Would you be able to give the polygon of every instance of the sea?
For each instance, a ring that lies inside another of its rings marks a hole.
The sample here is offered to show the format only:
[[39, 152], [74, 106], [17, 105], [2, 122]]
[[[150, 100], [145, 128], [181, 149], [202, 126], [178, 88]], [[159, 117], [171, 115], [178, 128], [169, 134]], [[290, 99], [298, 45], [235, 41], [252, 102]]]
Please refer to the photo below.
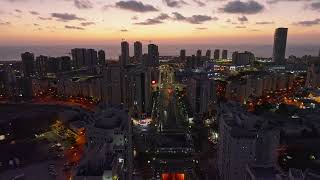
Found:
[[[35, 56], [43, 55], [50, 56], [61, 56], [70, 55], [71, 49], [74, 48], [91, 48], [99, 50], [105, 50], [107, 59], [110, 60], [117, 60], [121, 52], [120, 45], [116, 45], [112, 44], [112, 45], [48, 45], [39, 46], [41, 45], [23, 46], [0, 46], [0, 61], [20, 61], [21, 59], [20, 55], [24, 52], [31, 52], [35, 54]], [[198, 49], [201, 49], [204, 55], [206, 50], [211, 49], [213, 54], [214, 49], [224, 49], [228, 50], [228, 56], [231, 57], [232, 52], [237, 51], [249, 51], [254, 53], [258, 57], [266, 57], [264, 58], [272, 57], [273, 45], [247, 45], [243, 44], [239, 45], [231, 45], [199, 44], [159, 44], [159, 52], [161, 56], [174, 56], [179, 55], [180, 49], [186, 49], [186, 54], [189, 55], [195, 54]], [[292, 45], [288, 44], [286, 54], [288, 56], [293, 55], [299, 57], [306, 55], [311, 55], [315, 56], [319, 54], [320, 45]], [[130, 54], [133, 55], [133, 44], [131, 44], [130, 49]], [[143, 48], [143, 52], [146, 53], [147, 52], [147, 48], [146, 44]]]

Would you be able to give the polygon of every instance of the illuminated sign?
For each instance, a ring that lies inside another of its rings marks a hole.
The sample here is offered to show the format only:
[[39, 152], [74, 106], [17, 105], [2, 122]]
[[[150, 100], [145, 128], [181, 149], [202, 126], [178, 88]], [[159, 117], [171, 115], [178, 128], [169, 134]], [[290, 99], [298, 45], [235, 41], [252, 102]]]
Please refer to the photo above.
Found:
[[183, 180], [185, 179], [185, 175], [181, 173], [164, 173], [163, 172], [162, 177], [161, 179], [164, 180]]

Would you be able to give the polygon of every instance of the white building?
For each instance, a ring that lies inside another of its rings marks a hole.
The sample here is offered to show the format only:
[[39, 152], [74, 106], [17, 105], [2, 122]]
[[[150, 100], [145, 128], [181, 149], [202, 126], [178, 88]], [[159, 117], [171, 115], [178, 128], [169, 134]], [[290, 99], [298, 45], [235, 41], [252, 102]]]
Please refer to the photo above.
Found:
[[240, 53], [236, 51], [232, 55], [232, 61], [234, 65], [239, 66], [243, 66], [248, 65], [254, 61], [255, 59], [255, 57], [253, 53], [247, 51]]
[[131, 122], [128, 113], [125, 109], [112, 107], [107, 107], [109, 108], [98, 110], [94, 115], [95, 123], [90, 125], [86, 126], [86, 146], [85, 153], [81, 162], [77, 169], [75, 176], [78, 178], [95, 176], [101, 179], [106, 179], [110, 178], [110, 173], [114, 177], [118, 177], [121, 179], [131, 179], [132, 171], [132, 160], [133, 152], [132, 154]]
[[275, 164], [277, 158], [275, 149], [277, 148], [279, 141], [279, 130], [272, 128], [268, 125], [268, 120], [258, 117], [245, 111], [242, 107], [235, 103], [232, 102], [221, 104], [217, 115], [217, 119], [219, 122], [218, 156], [218, 167], [220, 179], [223, 180], [245, 179], [246, 169], [246, 165], [250, 165], [257, 162], [265, 164]]
[[104, 94], [103, 99], [107, 104], [114, 105], [119, 105], [123, 102], [124, 96], [124, 91], [122, 83], [123, 83], [123, 74], [122, 67], [118, 64], [108, 64], [108, 65], [104, 72], [103, 86]]
[[320, 87], [320, 57], [313, 57], [309, 62], [308, 64], [307, 77], [306, 83], [306, 87]]
[[275, 73], [277, 74], [271, 74], [251, 75], [243, 76], [241, 81], [240, 79], [239, 79], [231, 81], [228, 82], [226, 88], [226, 98], [230, 99], [234, 99], [239, 101], [241, 102], [245, 101], [248, 97], [252, 96], [260, 97], [265, 95], [270, 92], [280, 90], [290, 89], [293, 87], [294, 75], [295, 74], [287, 73], [279, 73], [281, 74]]
[[187, 96], [190, 103], [192, 109], [195, 114], [203, 114], [208, 112], [208, 107], [209, 103], [213, 103], [215, 100], [215, 89], [214, 87], [215, 85], [212, 80], [209, 79], [207, 73], [194, 73], [192, 77], [192, 78], [189, 79], [187, 91]]
[[99, 101], [102, 100], [103, 95], [102, 94], [102, 81], [103, 77], [101, 76], [78, 76], [80, 77], [64, 78], [59, 79], [57, 87], [57, 91], [59, 95], [62, 95], [68, 97], [70, 96], [75, 97], [92, 98]]

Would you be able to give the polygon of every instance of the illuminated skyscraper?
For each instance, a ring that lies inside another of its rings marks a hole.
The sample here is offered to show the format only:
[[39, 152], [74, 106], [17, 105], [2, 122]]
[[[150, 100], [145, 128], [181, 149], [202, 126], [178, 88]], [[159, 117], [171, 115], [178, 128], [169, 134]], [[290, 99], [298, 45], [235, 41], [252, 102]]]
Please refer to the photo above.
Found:
[[105, 51], [101, 50], [99, 50], [98, 53], [98, 61], [100, 65], [105, 65], [106, 63], [106, 56]]
[[223, 50], [222, 53], [222, 59], [227, 59], [228, 57], [228, 50]]
[[215, 49], [214, 54], [214, 58], [215, 60], [219, 60], [220, 58], [220, 50], [219, 49]]
[[232, 61], [234, 65], [239, 66], [249, 65], [251, 63], [255, 60], [255, 57], [253, 53], [246, 51], [242, 53], [240, 53], [236, 51], [232, 55]]
[[47, 74], [47, 65], [48, 57], [46, 56], [41, 55], [37, 57], [36, 58], [35, 68], [38, 75], [42, 76]]
[[137, 62], [141, 62], [142, 60], [142, 43], [138, 41], [137, 40], [134, 44], [134, 57]]
[[273, 61], [278, 64], [284, 64], [285, 62], [285, 56], [286, 50], [287, 38], [288, 28], [277, 28], [275, 32], [274, 39], [273, 56]]
[[93, 49], [86, 49], [85, 54], [85, 66], [92, 66], [97, 65], [98, 61], [97, 56], [97, 51]]
[[196, 62], [195, 63], [196, 67], [198, 67], [202, 65], [202, 51], [201, 50], [197, 50], [196, 55]]
[[33, 74], [34, 70], [34, 54], [29, 52], [24, 52], [26, 53], [21, 54], [22, 64], [22, 68], [24, 76], [25, 77], [29, 77]]
[[186, 60], [186, 51], [187, 50], [184, 49], [180, 50], [180, 60], [183, 62], [187, 61]]
[[146, 64], [147, 65], [154, 66], [158, 66], [159, 64], [159, 55], [158, 46], [154, 44], [149, 44], [148, 47], [148, 58]]
[[82, 67], [85, 66], [86, 50], [87, 49], [81, 48], [76, 48], [71, 50], [73, 63], [73, 66], [77, 69]]
[[129, 51], [129, 43], [127, 41], [123, 41], [122, 43], [121, 41], [121, 57], [120, 62], [122, 66], [125, 66], [129, 64], [129, 58], [130, 60]]
[[202, 55], [202, 51], [200, 49], [198, 50], [197, 51], [196, 56], [199, 57], [203, 56]]
[[206, 52], [206, 56], [209, 60], [211, 57], [211, 50], [209, 48]]

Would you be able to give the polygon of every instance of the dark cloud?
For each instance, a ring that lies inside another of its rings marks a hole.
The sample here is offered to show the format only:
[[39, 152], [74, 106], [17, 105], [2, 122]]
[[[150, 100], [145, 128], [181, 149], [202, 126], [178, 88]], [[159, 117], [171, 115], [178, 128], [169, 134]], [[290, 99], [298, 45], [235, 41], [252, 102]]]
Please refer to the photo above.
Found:
[[66, 25], [65, 28], [68, 29], [82, 30], [86, 30], [85, 29], [81, 27], [75, 26]]
[[36, 23], [32, 24], [35, 26], [39, 26], [40, 25]]
[[265, 25], [274, 24], [274, 22], [272, 21], [259, 21], [261, 22], [256, 22], [257, 25]]
[[82, 25], [80, 26], [86, 26], [95, 25], [97, 23], [93, 22], [84, 22], [80, 24]]
[[170, 17], [168, 14], [162, 13], [160, 15], [156, 17], [156, 19], [163, 20], [169, 19]]
[[86, 19], [82, 18], [81, 18], [75, 15], [76, 14], [62, 13], [52, 13], [51, 15], [52, 17], [57, 19], [59, 21], [69, 21], [76, 20], [83, 21]]
[[91, 1], [87, 0], [74, 0], [74, 4], [76, 8], [77, 7], [79, 9], [88, 9], [93, 8], [93, 5]]
[[151, 5], [147, 4], [143, 4], [142, 2], [138, 1], [131, 0], [129, 1], [120, 1], [115, 4], [115, 7], [126, 10], [128, 10], [136, 12], [150, 12], [159, 11], [158, 9]]
[[110, 5], [104, 5], [102, 8], [102, 10], [108, 10], [110, 8], [114, 8], [116, 6], [112, 5], [108, 4]]
[[162, 24], [163, 22], [163, 21], [155, 19], [150, 19], [152, 18], [148, 19], [142, 22], [134, 23], [136, 25], [149, 25]]
[[194, 15], [190, 17], [186, 20], [190, 23], [195, 24], [200, 24], [204, 22], [213, 20], [217, 20], [217, 18], [212, 18], [211, 16], [203, 15]]
[[35, 15], [39, 15], [39, 13], [35, 11], [29, 11], [30, 14]]
[[128, 32], [128, 30], [126, 29], [121, 29], [120, 32]]
[[252, 29], [249, 31], [256, 32], [260, 32], [262, 30], [256, 29]]
[[280, 2], [308, 2], [313, 0], [268, 0], [267, 3], [270, 4], [274, 4]]
[[134, 16], [130, 19], [133, 20], [137, 20], [140, 19], [136, 16]]
[[168, 14], [162, 13], [156, 17], [147, 19], [146, 20], [142, 22], [135, 23], [133, 24], [140, 25], [149, 25], [162, 24], [164, 20], [170, 19], [170, 16]]
[[179, 8], [185, 5], [187, 5], [189, 4], [182, 0], [163, 0], [164, 3], [169, 7]]
[[241, 16], [243, 17], [238, 17], [238, 21], [240, 21], [242, 23], [248, 22], [248, 18], [245, 16]]
[[320, 11], [320, 2], [314, 2], [310, 4], [310, 6], [312, 10], [316, 10]]
[[50, 17], [43, 17], [39, 16], [38, 19], [43, 20], [52, 20], [52, 18]]
[[264, 6], [261, 4], [257, 2], [252, 0], [245, 2], [238, 0], [234, 0], [236, 1], [231, 1], [227, 3], [224, 7], [219, 9], [221, 11], [227, 13], [244, 14], [256, 14], [264, 10]]
[[22, 13], [22, 11], [18, 9], [13, 10], [18, 13]]
[[26, 2], [28, 0], [3, 0], [5, 1], [13, 3], [18, 2]]
[[0, 26], [7, 26], [12, 24], [9, 22], [0, 22]]
[[183, 21], [193, 24], [201, 24], [207, 21], [215, 20], [219, 20], [218, 19], [217, 17], [213, 17], [205, 15], [194, 15], [190, 17], [186, 17], [181, 14], [177, 12], [174, 12], [172, 13], [174, 17], [172, 18], [175, 20], [179, 21]]
[[174, 19], [179, 21], [183, 21], [187, 19], [186, 17], [181, 14], [177, 12], [173, 12], [172, 14], [174, 15]]
[[193, 0], [193, 2], [194, 2], [200, 7], [204, 7], [206, 4], [200, 0]]
[[235, 26], [235, 28], [239, 29], [243, 29], [247, 27], [245, 26]]
[[317, 19], [312, 20], [300, 21], [292, 24], [298, 25], [305, 26], [310, 26], [319, 25], [320, 24], [320, 20], [318, 17]]

